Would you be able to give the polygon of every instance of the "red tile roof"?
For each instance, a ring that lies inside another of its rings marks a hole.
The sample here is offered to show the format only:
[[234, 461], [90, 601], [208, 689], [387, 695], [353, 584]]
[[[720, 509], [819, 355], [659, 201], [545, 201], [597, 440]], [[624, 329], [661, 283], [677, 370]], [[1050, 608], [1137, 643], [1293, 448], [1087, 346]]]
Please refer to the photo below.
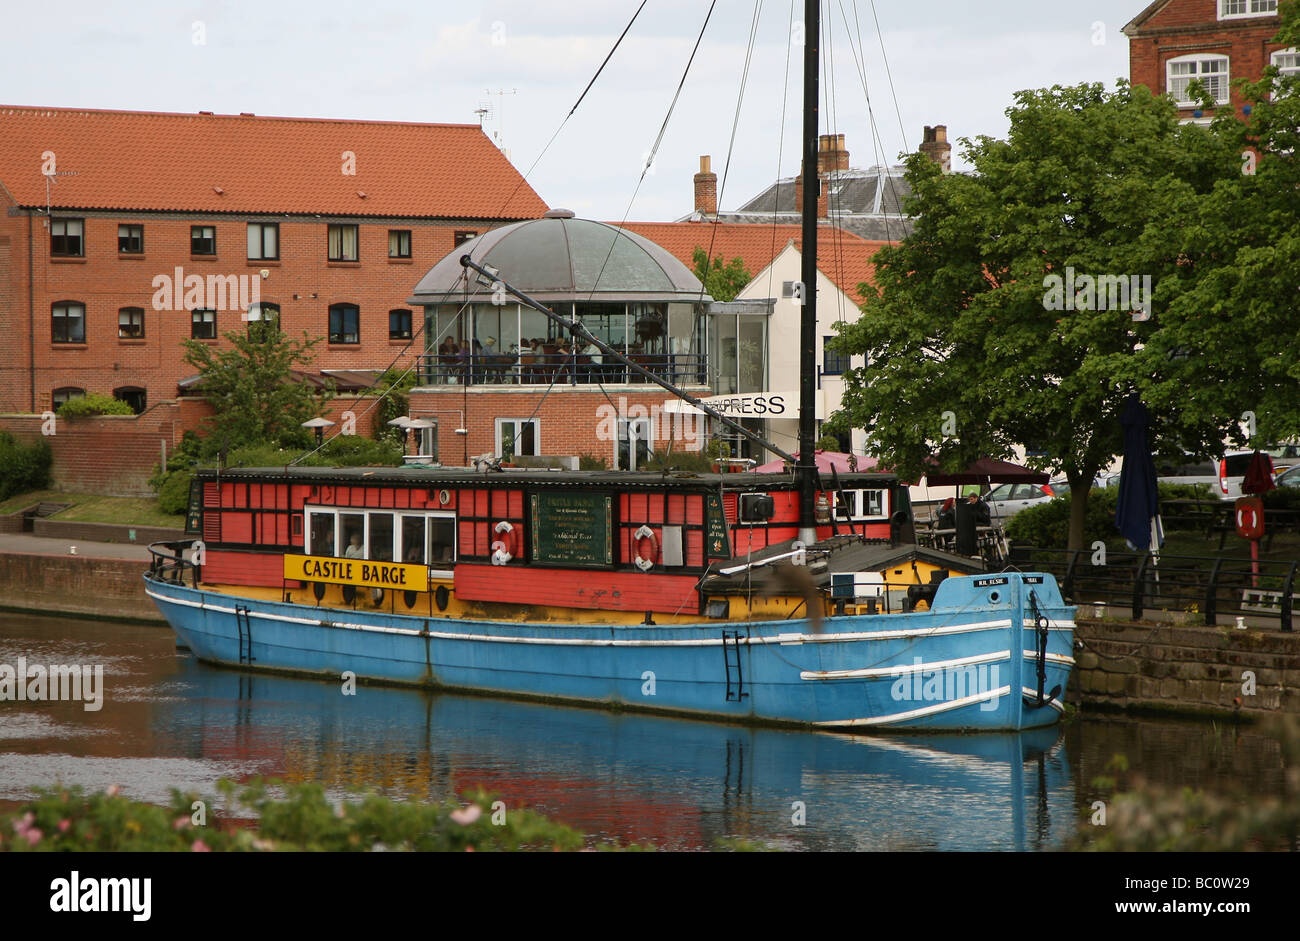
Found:
[[[737, 257], [741, 258], [750, 274], [756, 277], [793, 240], [797, 249], [802, 247], [801, 226], [785, 224], [692, 222], [650, 223], [630, 222], [624, 227], [657, 243], [694, 270], [693, 254], [697, 247], [710, 252], [712, 258], [721, 257], [725, 265]], [[864, 300], [856, 289], [861, 282], [874, 283], [874, 271], [870, 260], [877, 250], [890, 243], [868, 240], [835, 226], [821, 225], [818, 231], [818, 269], [858, 305]]]
[[[477, 125], [432, 124], [200, 114], [183, 114], [0, 106], [0, 193], [6, 190], [20, 206], [45, 206], [44, 152], [53, 151], [60, 175], [50, 190], [51, 204], [62, 208], [253, 213], [299, 213], [440, 218], [518, 219], [539, 217], [548, 208]], [[355, 175], [345, 174], [345, 151], [355, 155]]]

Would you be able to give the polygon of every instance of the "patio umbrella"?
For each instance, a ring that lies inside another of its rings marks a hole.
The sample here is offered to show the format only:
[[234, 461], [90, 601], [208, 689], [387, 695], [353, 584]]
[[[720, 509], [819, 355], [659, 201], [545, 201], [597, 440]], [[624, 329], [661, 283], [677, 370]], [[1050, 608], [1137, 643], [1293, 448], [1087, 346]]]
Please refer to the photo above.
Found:
[[1256, 449], [1253, 454], [1249, 465], [1244, 476], [1241, 489], [1244, 494], [1261, 494], [1276, 488], [1273, 477], [1273, 468], [1271, 456]]
[[[833, 470], [842, 473], [851, 473], [850, 462], [852, 455], [842, 452], [815, 450], [815, 462], [819, 472], [828, 474]], [[854, 463], [857, 472], [869, 472], [875, 470], [878, 462], [876, 458], [858, 455]], [[786, 470], [787, 464], [782, 460], [776, 460], [754, 468], [754, 472], [769, 473], [779, 473]], [[799, 458], [799, 453], [795, 452], [794, 457]]]
[[964, 470], [952, 473], [927, 473], [927, 485], [938, 486], [996, 483], [1021, 483], [1044, 484], [1049, 482], [1049, 474], [1032, 470], [1011, 462], [989, 458], [979, 458]]
[[1159, 511], [1156, 468], [1148, 445], [1149, 413], [1135, 393], [1129, 397], [1121, 415], [1124, 443], [1124, 452], [1115, 519], [1115, 524], [1125, 537], [1130, 547], [1139, 550], [1157, 550], [1163, 545], [1164, 537]]

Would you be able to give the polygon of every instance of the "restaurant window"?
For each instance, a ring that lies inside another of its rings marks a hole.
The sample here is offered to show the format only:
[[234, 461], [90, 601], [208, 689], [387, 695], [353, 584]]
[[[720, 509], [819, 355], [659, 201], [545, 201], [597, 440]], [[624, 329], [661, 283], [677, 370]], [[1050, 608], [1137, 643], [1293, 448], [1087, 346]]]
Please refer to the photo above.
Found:
[[389, 338], [395, 340], [409, 340], [412, 336], [412, 311], [408, 309], [395, 309], [390, 311], [389, 318]]
[[145, 337], [144, 309], [137, 307], [124, 307], [119, 310], [119, 338], [126, 339], [139, 339]]
[[497, 418], [496, 423], [496, 453], [498, 457], [508, 460], [517, 456], [540, 456], [539, 429], [539, 422], [535, 420], [507, 419]]
[[211, 309], [196, 309], [191, 312], [191, 339], [216, 339], [216, 311]]
[[143, 226], [139, 224], [119, 224], [118, 229], [118, 250], [120, 254], [143, 254]]
[[113, 389], [113, 397], [130, 405], [135, 414], [140, 414], [145, 410], [147, 393], [144, 388], [132, 386], [126, 386]]
[[329, 307], [328, 340], [329, 344], [359, 344], [359, 307], [352, 304], [334, 304]]
[[404, 259], [411, 258], [411, 230], [388, 230], [388, 254], [390, 258], [399, 258]]
[[80, 219], [55, 219], [50, 222], [51, 242], [51, 254], [55, 256], [74, 257], [82, 257], [84, 253], [84, 245], [83, 236], [84, 222]]
[[191, 255], [211, 256], [216, 254], [215, 226], [191, 226]]
[[85, 305], [74, 301], [61, 301], [52, 305], [52, 342], [57, 343], [85, 343]]
[[247, 230], [247, 256], [249, 260], [279, 260], [279, 223], [249, 223]]
[[358, 226], [354, 224], [330, 224], [328, 228], [328, 260], [333, 261], [343, 261], [354, 262], [358, 260]]

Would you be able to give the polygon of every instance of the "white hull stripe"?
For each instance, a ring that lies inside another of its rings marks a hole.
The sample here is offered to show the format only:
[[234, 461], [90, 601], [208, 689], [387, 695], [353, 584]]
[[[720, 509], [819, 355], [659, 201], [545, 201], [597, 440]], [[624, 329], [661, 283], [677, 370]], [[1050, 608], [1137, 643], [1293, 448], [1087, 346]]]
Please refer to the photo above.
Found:
[[[661, 647], [722, 646], [722, 638], [638, 640], [524, 637], [439, 631], [432, 631], [301, 617], [250, 610], [249, 616], [256, 619], [362, 631], [441, 639], [543, 645], [605, 647]], [[738, 639], [740, 643], [746, 645], [821, 643], [872, 640], [887, 640], [948, 635], [1011, 627], [1009, 619], [923, 628], [830, 634], [787, 633]], [[233, 615], [236, 610], [232, 607], [162, 595], [146, 588], [149, 597], [170, 604]], [[718, 621], [719, 628], [730, 622]]]
[[[1068, 666], [1074, 666], [1076, 661], [1072, 656], [1053, 653], [1046, 653], [1046, 661], [1050, 663], [1055, 663]], [[1024, 658], [1036, 661], [1038, 656], [1037, 651], [1028, 649], [1024, 651]]]
[[[1023, 697], [1036, 701], [1038, 693], [1036, 688], [1022, 687], [1022, 693]], [[1055, 698], [1045, 704], [1062, 713], [1064, 712], [1064, 705]]]
[[801, 671], [800, 678], [806, 680], [869, 679], [884, 677], [894, 678], [927, 672], [954, 669], [1006, 660], [1010, 660], [1010, 650], [1003, 650], [996, 652], [949, 660], [875, 668], [831, 671]]
[[1010, 686], [1003, 686], [997, 689], [908, 711], [884, 716], [825, 721], [814, 723], [820, 726], [836, 726], [840, 727], [884, 725], [932, 715], [961, 708], [1010, 694]]

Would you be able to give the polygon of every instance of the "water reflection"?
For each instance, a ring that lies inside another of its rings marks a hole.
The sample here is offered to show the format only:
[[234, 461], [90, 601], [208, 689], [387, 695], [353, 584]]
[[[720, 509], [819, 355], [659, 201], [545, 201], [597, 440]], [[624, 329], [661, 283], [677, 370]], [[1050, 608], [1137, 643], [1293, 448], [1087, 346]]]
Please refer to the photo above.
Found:
[[219, 777], [275, 776], [291, 781], [319, 781], [335, 796], [363, 788], [418, 801], [442, 799], [478, 785], [500, 794], [510, 808], [524, 803], [597, 837], [654, 843], [672, 849], [711, 848], [720, 837], [744, 837], [806, 850], [1037, 850], [1057, 847], [1072, 834], [1080, 810], [1094, 797], [1089, 783], [1115, 751], [1124, 751], [1134, 765], [1150, 762], [1153, 777], [1186, 778], [1190, 759], [1202, 784], [1245, 774], [1262, 791], [1281, 784], [1266, 740], [1212, 739], [1203, 724], [1092, 722], [1016, 735], [853, 736], [757, 729], [639, 715], [369, 687], [345, 697], [340, 684], [212, 669], [174, 648], [170, 632], [157, 628], [11, 616], [0, 623], [0, 660], [104, 663], [106, 700], [100, 713], [83, 712], [79, 703], [0, 703], [0, 801], [21, 801], [35, 784], [121, 785], [132, 797], [164, 802], [171, 786], [213, 794]]

